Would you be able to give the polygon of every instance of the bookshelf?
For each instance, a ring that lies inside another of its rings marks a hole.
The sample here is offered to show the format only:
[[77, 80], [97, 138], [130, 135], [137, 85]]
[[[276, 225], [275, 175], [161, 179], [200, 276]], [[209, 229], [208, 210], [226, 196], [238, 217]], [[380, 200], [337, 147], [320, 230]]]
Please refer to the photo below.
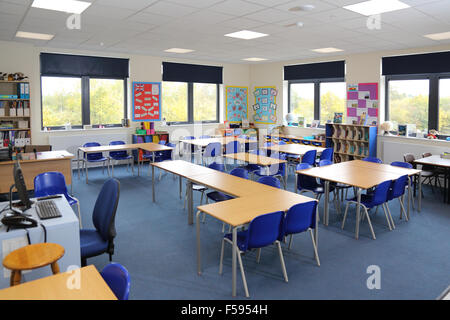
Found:
[[[132, 134], [132, 142], [133, 144], [138, 143], [149, 143], [147, 142], [159, 143], [160, 140], [165, 140], [163, 141], [169, 142], [169, 133], [165, 131], [157, 131], [153, 134], [151, 134], [137, 133], [141, 131], [139, 129], [136, 134]], [[138, 156], [140, 161], [143, 161], [143, 154], [145, 153], [149, 154], [151, 152], [145, 152], [141, 150], [139, 150], [139, 155], [137, 150], [133, 150], [133, 155], [136, 163], [138, 160]], [[145, 133], [145, 130], [141, 130], [144, 131]]]
[[26, 145], [31, 144], [31, 134], [30, 123], [31, 119], [30, 106], [31, 102], [30, 98], [29, 83], [28, 81], [10, 81], [0, 80], [0, 150], [11, 149], [19, 152]]
[[326, 125], [326, 147], [333, 147], [334, 150], [335, 162], [343, 162], [345, 161], [362, 159], [366, 157], [376, 157], [377, 151], [377, 126], [368, 126], [348, 124], [337, 124], [331, 123]]

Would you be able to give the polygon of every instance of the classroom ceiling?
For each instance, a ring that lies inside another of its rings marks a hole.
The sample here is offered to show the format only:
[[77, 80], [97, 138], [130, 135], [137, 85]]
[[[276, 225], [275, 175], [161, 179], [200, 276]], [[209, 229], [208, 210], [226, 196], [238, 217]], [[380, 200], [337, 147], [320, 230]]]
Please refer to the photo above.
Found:
[[[429, 39], [423, 35], [450, 31], [450, 0], [401, 0], [412, 7], [381, 14], [380, 27], [368, 28], [366, 16], [342, 8], [343, 6], [358, 3], [364, 0], [187, 0], [84, 0], [92, 3], [81, 15], [81, 28], [72, 30], [66, 28], [67, 13], [31, 7], [32, 0], [0, 0], [0, 40], [26, 42], [42, 47], [100, 51], [112, 55], [116, 53], [137, 54], [226, 63], [250, 63], [241, 59], [256, 57], [269, 59], [265, 62], [285, 61], [326, 56], [344, 55], [357, 53], [441, 45], [450, 43], [450, 39], [438, 41]], [[269, 34], [269, 36], [251, 40], [242, 40], [223, 36], [243, 29]], [[55, 34], [51, 41], [22, 39], [15, 36], [17, 31], [22, 31]], [[168, 53], [163, 50], [176, 47], [195, 50], [194, 52], [184, 54]], [[344, 50], [336, 53], [318, 53], [310, 50], [325, 47], [333, 47]], [[313, 5], [315, 9], [308, 11], [294, 11], [288, 10], [302, 5]], [[297, 26], [298, 21], [302, 23], [302, 27]]]

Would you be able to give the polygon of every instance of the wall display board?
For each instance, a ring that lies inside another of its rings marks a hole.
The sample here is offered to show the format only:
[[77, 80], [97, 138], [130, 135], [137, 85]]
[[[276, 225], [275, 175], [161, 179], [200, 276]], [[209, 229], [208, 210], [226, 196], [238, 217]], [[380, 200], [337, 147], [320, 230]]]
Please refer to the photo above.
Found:
[[277, 106], [276, 99], [278, 92], [275, 86], [269, 87], [255, 87], [254, 93], [255, 99], [255, 103], [253, 106], [254, 116], [253, 114], [253, 119], [255, 123], [271, 124], [275, 124], [277, 121]]
[[244, 119], [248, 119], [248, 87], [226, 86], [226, 120], [230, 122], [240, 122]]
[[137, 121], [141, 122], [146, 121], [161, 121], [162, 106], [161, 95], [161, 82], [133, 82], [132, 89], [133, 117], [132, 121]]
[[360, 83], [356, 85], [349, 84], [347, 87], [347, 123], [350, 124], [373, 125], [377, 125], [378, 121], [379, 100], [378, 97], [378, 83]]

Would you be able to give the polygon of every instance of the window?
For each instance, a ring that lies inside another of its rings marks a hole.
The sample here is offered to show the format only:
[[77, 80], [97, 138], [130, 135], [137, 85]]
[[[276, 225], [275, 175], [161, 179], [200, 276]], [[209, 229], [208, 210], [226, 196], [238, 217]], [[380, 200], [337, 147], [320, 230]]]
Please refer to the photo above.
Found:
[[329, 79], [325, 80], [318, 80], [306, 82], [297, 82], [293, 81], [289, 82], [289, 112], [301, 117], [305, 117], [305, 124], [311, 124], [313, 120], [321, 120], [321, 127], [329, 120], [333, 121], [335, 112], [343, 113], [344, 119], [346, 115], [346, 83], [341, 79]]
[[43, 126], [48, 127], [63, 126], [68, 123], [75, 125], [81, 125], [82, 123], [81, 78], [42, 77], [42, 110]]
[[50, 127], [58, 130], [68, 123], [74, 128], [81, 128], [85, 125], [91, 125], [95, 128], [102, 126], [112, 127], [121, 125], [121, 120], [127, 117], [127, 89], [127, 83], [129, 64], [128, 59], [123, 59], [70, 55], [46, 53], [40, 53], [41, 79], [42, 119], [42, 127]]
[[346, 82], [321, 82], [320, 85], [320, 119], [322, 123], [326, 123], [327, 119], [333, 121], [335, 113], [343, 113], [343, 123], [345, 123], [346, 111]]
[[450, 136], [450, 78], [448, 79], [440, 79], [439, 82], [439, 130], [440, 134]]
[[430, 81], [427, 79], [418, 79], [416, 80], [390, 80], [388, 86], [389, 87], [388, 98], [390, 120], [398, 123], [399, 124], [416, 124], [416, 128], [426, 133], [428, 129], [428, 116], [429, 94]]
[[162, 83], [163, 117], [170, 123], [185, 123], [204, 122], [219, 122], [219, 84], [197, 83], [175, 82], [168, 81]]

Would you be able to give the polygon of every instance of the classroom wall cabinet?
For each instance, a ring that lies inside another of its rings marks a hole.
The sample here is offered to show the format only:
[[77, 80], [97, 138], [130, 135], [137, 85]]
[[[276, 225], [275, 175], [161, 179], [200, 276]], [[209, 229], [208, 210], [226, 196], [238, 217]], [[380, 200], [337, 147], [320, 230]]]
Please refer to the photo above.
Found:
[[[166, 141], [167, 144], [169, 141], [169, 133], [167, 132], [158, 132], [158, 131], [154, 134], [132, 134], [132, 143], [158, 143], [162, 140]], [[149, 152], [145, 152], [141, 150], [139, 150], [139, 160], [142, 161], [143, 159], [143, 153], [147, 154]], [[138, 159], [138, 152], [137, 150], [133, 150], [133, 154], [135, 161], [136, 163]]]
[[367, 126], [348, 124], [326, 124], [326, 147], [333, 147], [334, 149], [335, 162], [342, 162], [352, 160], [362, 159], [366, 157], [377, 157], [377, 126]]

